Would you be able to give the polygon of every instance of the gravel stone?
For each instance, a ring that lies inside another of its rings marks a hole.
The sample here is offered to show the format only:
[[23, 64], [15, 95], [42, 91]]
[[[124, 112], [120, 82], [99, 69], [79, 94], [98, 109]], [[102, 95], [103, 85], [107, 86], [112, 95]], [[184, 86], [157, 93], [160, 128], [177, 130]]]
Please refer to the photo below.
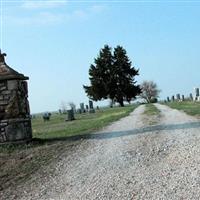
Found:
[[[147, 130], [148, 122], [144, 112], [145, 106], [141, 105], [133, 112], [128, 116], [112, 124], [96, 134], [103, 133], [111, 133], [107, 137], [99, 138], [99, 137], [83, 140], [72, 148], [69, 152], [65, 152], [59, 161], [48, 166], [45, 170], [45, 178], [42, 171], [38, 172], [23, 185], [16, 187], [15, 195], [6, 196], [1, 199], [42, 200], [90, 200], [115, 199], [113, 200], [134, 199], [200, 199], [200, 124], [199, 120], [184, 113], [159, 104], [154, 104], [161, 112], [157, 120], [157, 124]], [[50, 170], [55, 172], [47, 175]], [[141, 129], [150, 131], [140, 132]]]

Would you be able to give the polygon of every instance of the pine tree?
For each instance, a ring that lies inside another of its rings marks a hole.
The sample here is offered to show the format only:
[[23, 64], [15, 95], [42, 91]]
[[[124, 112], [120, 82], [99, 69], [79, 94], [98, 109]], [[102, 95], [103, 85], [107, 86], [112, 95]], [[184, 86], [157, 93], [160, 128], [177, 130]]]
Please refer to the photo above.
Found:
[[115, 97], [116, 101], [122, 106], [124, 106], [124, 105], [123, 101], [125, 100], [129, 102], [139, 94], [140, 94], [141, 91], [139, 85], [135, 85], [136, 83], [137, 82], [133, 78], [137, 75], [139, 75], [139, 70], [137, 70], [133, 67], [131, 62], [127, 55], [126, 51], [123, 47], [119, 46], [118, 46], [114, 49], [113, 64], [113, 75], [114, 81], [116, 86], [115, 87], [116, 92]]
[[108, 45], [105, 45], [104, 48], [101, 49], [99, 54], [95, 60], [94, 61], [94, 66], [92, 63], [89, 70], [89, 77], [91, 84], [91, 86], [83, 86], [85, 90], [85, 91], [90, 98], [96, 101], [99, 100], [108, 98], [110, 84], [109, 86], [110, 72], [113, 62], [112, 56], [111, 49]]
[[90, 66], [89, 73], [89, 78], [92, 86], [83, 86], [87, 94], [90, 98], [94, 100], [109, 99], [113, 102], [119, 102], [120, 106], [124, 106], [124, 100], [129, 102], [138, 95], [141, 91], [139, 85], [135, 85], [136, 83], [134, 77], [139, 74], [137, 70], [133, 67], [131, 62], [128, 57], [125, 49], [121, 46], [117, 46], [114, 50], [114, 55], [112, 56], [111, 48], [106, 44], [103, 49], [101, 49], [99, 54], [97, 58], [95, 59], [94, 64]]

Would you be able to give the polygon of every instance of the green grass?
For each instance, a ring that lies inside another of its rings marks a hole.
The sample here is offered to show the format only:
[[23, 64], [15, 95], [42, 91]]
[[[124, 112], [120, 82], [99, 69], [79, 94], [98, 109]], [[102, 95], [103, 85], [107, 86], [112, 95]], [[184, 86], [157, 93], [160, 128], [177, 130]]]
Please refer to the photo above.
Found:
[[150, 125], [154, 125], [158, 123], [158, 119], [160, 118], [158, 118], [160, 114], [160, 112], [154, 104], [150, 103], [151, 104], [146, 104], [145, 106], [145, 110], [143, 114], [145, 115], [145, 119], [146, 123], [148, 123]]
[[[90, 114], [88, 113], [75, 115], [76, 120], [69, 122], [70, 121], [65, 121], [66, 115], [53, 114], [51, 120], [47, 122], [44, 122], [41, 115], [32, 120], [33, 137], [40, 139], [34, 140], [28, 144], [8, 145], [0, 146], [0, 190], [4, 190], [9, 187], [15, 187], [15, 185], [25, 181], [38, 170], [48, 165], [53, 161], [59, 158], [61, 154], [76, 147], [76, 145], [82, 140], [72, 141], [68, 141], [61, 137], [69, 137], [75, 135], [89, 134], [109, 124], [114, 121], [126, 116], [137, 107], [136, 105], [132, 106], [109, 108], [100, 110], [95, 113]], [[61, 141], [56, 140], [50, 141], [45, 139], [49, 139], [52, 138], [61, 138]]]
[[160, 112], [156, 107], [155, 105], [151, 104], [146, 104], [146, 108], [145, 109], [144, 114], [149, 116], [154, 115], [159, 115], [160, 113]]
[[181, 102], [176, 102], [176, 101], [174, 102], [170, 102], [165, 104], [172, 108], [184, 111], [185, 112], [190, 115], [195, 116], [200, 116], [200, 102], [185, 101]]
[[78, 135], [88, 133], [90, 133], [99, 129], [107, 125], [112, 122], [117, 120], [127, 115], [132, 111], [134, 110], [135, 106], [128, 106], [126, 107], [119, 107], [103, 109], [100, 110], [95, 113], [76, 114], [75, 116], [76, 120], [70, 121], [65, 121], [66, 117], [66, 115], [55, 114], [52, 116], [50, 121], [44, 122], [43, 123], [42, 117], [36, 117], [38, 118], [32, 120], [33, 137], [36, 138], [47, 138], [66, 137], [74, 135]]

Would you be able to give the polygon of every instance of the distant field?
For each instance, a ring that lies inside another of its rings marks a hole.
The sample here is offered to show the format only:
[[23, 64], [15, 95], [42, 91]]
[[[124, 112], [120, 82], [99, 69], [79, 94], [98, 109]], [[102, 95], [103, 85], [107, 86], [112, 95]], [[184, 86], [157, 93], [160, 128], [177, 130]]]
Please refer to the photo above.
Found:
[[75, 116], [76, 120], [70, 121], [65, 121], [67, 115], [61, 114], [53, 114], [50, 120], [51, 121], [44, 122], [42, 118], [42, 116], [38, 116], [38, 117], [32, 120], [33, 137], [36, 138], [48, 138], [65, 137], [87, 133], [90, 133], [99, 129], [107, 125], [112, 122], [117, 120], [127, 115], [132, 111], [133, 111], [136, 106], [131, 105], [133, 106], [120, 107], [108, 108], [101, 109], [96, 111], [96, 113], [90, 113], [76, 114]]
[[200, 116], [200, 102], [182, 101], [184, 102], [170, 102], [165, 104], [169, 106], [170, 106], [170, 107], [175, 109], [182, 110], [188, 114], [191, 115], [196, 116]]
[[[53, 161], [59, 158], [64, 152], [69, 151], [76, 147], [77, 143], [82, 142], [79, 140], [72, 142], [65, 140], [68, 136], [80, 135], [93, 132], [107, 125], [112, 122], [117, 120], [127, 115], [136, 108], [136, 105], [132, 106], [109, 108], [105, 109], [101, 109], [95, 113], [91, 114], [88, 113], [84, 114], [79, 114], [75, 115], [76, 120], [69, 122], [65, 121], [66, 115], [53, 114], [51, 120], [47, 122], [43, 122], [42, 116], [39, 116], [35, 119], [32, 120], [33, 136], [35, 140], [29, 144], [13, 145], [0, 146], [0, 191], [13, 186], [14, 187], [18, 183], [23, 182], [32, 175], [39, 169], [48, 165]], [[49, 140], [49, 139], [57, 138], [61, 140]]]

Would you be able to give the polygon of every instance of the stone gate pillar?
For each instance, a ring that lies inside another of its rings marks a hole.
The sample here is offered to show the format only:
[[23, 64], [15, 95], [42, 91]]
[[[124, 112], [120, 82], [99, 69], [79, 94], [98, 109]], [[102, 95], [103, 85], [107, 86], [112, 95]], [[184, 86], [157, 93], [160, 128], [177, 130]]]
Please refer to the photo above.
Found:
[[6, 54], [2, 54], [0, 50], [0, 143], [10, 143], [20, 141], [26, 141], [32, 139], [32, 134], [31, 121], [29, 105], [28, 98], [28, 92], [27, 81], [29, 78], [19, 73], [11, 68], [6, 64], [5, 59]]

